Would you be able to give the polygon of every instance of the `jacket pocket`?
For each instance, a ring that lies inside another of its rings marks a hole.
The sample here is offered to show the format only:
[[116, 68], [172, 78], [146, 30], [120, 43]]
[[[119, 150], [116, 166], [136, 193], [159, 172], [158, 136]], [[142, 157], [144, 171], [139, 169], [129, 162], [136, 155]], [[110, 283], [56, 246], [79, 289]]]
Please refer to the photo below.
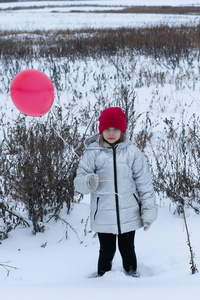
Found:
[[97, 197], [97, 203], [96, 210], [94, 214], [94, 220], [95, 220], [97, 212], [98, 212], [98, 207], [99, 201], [99, 197]]
[[139, 212], [141, 216], [141, 203], [137, 196], [134, 194], [133, 195], [137, 202], [139, 207]]

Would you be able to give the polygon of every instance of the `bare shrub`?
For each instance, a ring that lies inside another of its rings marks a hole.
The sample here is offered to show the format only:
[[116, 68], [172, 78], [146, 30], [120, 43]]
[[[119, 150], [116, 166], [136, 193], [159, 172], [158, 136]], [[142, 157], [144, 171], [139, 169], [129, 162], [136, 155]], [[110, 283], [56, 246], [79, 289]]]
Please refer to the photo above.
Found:
[[[34, 120], [31, 124], [27, 125], [26, 121], [26, 117], [19, 117], [16, 121], [14, 126], [8, 128], [4, 134], [4, 145], [7, 155], [7, 159], [4, 163], [3, 168], [3, 183], [4, 197], [8, 196], [15, 200], [24, 203], [28, 211], [29, 218], [33, 224], [33, 232], [43, 231], [45, 221], [52, 215], [56, 218], [64, 203], [70, 212], [71, 204], [74, 200], [74, 194], [73, 181], [77, 166], [77, 158], [72, 150], [76, 148], [76, 152], [80, 154], [83, 146], [78, 131], [76, 118], [70, 125], [66, 122], [62, 122], [62, 112], [60, 109], [57, 118], [57, 125], [51, 116], [48, 119], [45, 124]], [[59, 131], [65, 142], [56, 134], [55, 129]]]
[[[164, 137], [160, 139], [160, 143], [157, 146], [156, 153], [152, 146], [157, 169], [154, 174], [154, 182], [158, 193], [164, 190], [171, 199], [175, 202], [183, 204], [194, 209], [196, 213], [200, 213], [200, 199], [199, 195], [200, 181], [200, 174], [199, 169], [200, 161], [199, 142], [200, 136], [199, 125], [194, 114], [186, 126], [183, 118], [177, 128], [175, 127], [173, 119], [165, 119], [166, 127]], [[180, 200], [184, 198], [184, 203]]]
[[176, 128], [173, 119], [165, 119], [166, 126], [164, 138], [160, 139], [160, 143], [155, 153], [155, 148], [152, 144], [152, 151], [154, 155], [157, 170], [154, 169], [154, 184], [158, 194], [164, 194], [176, 204], [176, 209], [174, 213], [183, 214], [187, 237], [187, 242], [190, 252], [190, 262], [192, 275], [198, 272], [194, 259], [194, 254], [191, 243], [185, 212], [185, 208], [192, 208], [198, 215], [200, 212], [200, 200], [199, 196], [200, 180], [200, 174], [199, 170], [200, 160], [199, 144], [200, 138], [200, 133], [199, 120], [194, 114], [193, 116], [186, 125], [183, 118]]

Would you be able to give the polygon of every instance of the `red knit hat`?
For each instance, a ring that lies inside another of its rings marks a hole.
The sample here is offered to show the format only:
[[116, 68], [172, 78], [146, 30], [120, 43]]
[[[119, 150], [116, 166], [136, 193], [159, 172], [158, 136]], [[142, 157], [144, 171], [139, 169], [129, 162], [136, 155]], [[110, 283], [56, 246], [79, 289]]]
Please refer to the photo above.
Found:
[[127, 125], [126, 124], [126, 115], [122, 110], [120, 107], [110, 107], [104, 110], [103, 110], [99, 118], [99, 133], [101, 134], [105, 129], [110, 128], [115, 128], [119, 129], [125, 133]]

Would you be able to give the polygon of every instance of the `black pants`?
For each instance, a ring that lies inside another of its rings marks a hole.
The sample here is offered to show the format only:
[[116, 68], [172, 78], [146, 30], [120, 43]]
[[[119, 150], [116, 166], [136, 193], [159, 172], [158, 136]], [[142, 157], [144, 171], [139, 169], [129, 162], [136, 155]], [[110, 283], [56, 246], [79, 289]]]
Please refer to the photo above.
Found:
[[135, 231], [130, 231], [132, 232], [125, 233], [117, 236], [113, 234], [102, 233], [98, 233], [99, 240], [100, 244], [99, 258], [98, 263], [98, 275], [102, 276], [106, 272], [111, 270], [112, 265], [112, 261], [114, 257], [116, 249], [116, 237], [118, 237], [118, 246], [120, 253], [122, 257], [123, 266], [126, 272], [136, 271], [137, 267], [137, 261], [135, 251], [134, 241], [135, 235]]

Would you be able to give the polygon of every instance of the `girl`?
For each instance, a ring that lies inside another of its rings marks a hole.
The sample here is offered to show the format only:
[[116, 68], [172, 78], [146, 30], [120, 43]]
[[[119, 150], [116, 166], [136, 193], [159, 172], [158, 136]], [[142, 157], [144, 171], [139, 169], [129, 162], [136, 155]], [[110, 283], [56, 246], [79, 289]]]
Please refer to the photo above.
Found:
[[124, 269], [127, 274], [134, 277], [139, 277], [137, 270], [137, 262], [134, 244], [135, 230], [144, 227], [144, 230], [148, 230], [152, 222], [156, 220], [157, 216], [157, 208], [155, 195], [150, 172], [146, 161], [140, 150], [128, 140], [125, 134], [126, 130], [126, 114], [118, 107], [109, 107], [102, 112], [99, 118], [99, 133], [85, 140], [86, 150], [79, 164], [76, 177], [74, 182], [76, 191], [85, 194], [91, 193], [91, 201], [90, 218], [92, 230], [98, 233], [100, 247], [98, 265], [98, 276], [102, 276], [106, 272], [111, 270], [112, 262], [116, 249], [116, 236], [118, 241], [118, 246], [122, 259]]

